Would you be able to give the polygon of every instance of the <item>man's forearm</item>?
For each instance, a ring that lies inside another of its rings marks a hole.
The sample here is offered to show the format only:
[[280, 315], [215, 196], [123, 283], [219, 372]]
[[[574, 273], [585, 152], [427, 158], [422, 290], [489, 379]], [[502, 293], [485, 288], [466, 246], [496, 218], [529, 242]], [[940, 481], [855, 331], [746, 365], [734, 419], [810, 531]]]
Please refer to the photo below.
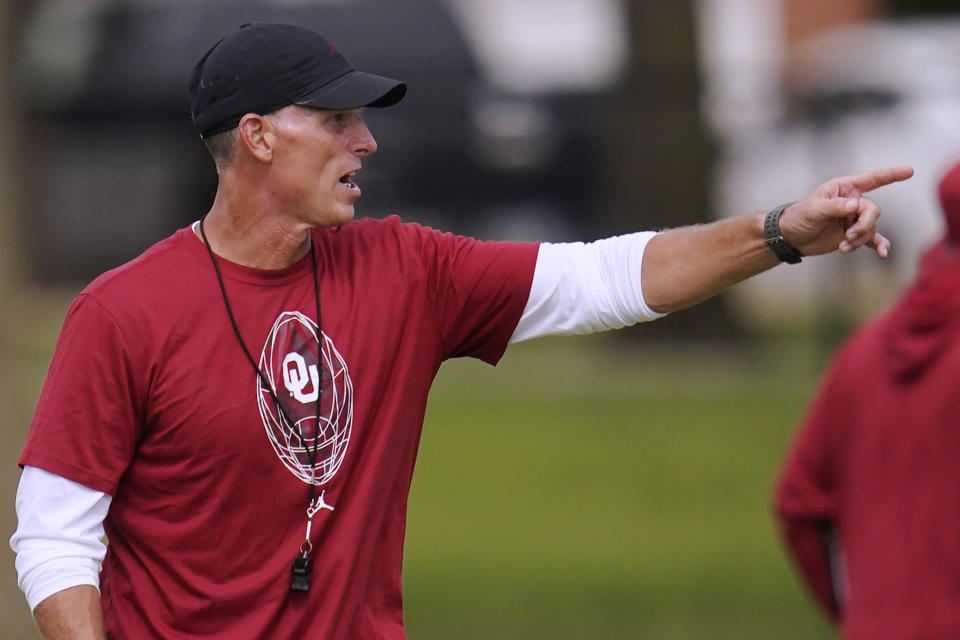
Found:
[[660, 233], [650, 240], [643, 257], [642, 268], [643, 295], [649, 307], [658, 312], [673, 312], [696, 304], [743, 280], [775, 266], [779, 261], [765, 245], [763, 237], [763, 213], [706, 224], [673, 229]]
[[34, 618], [43, 637], [47, 640], [107, 640], [103, 624], [99, 593], [95, 587], [88, 585], [81, 585], [62, 590], [41, 601], [34, 609]]
[[[763, 225], [765, 214], [756, 214], [702, 225], [671, 230], [657, 235], [647, 245], [642, 264], [643, 293], [648, 306], [656, 312], [672, 312], [695, 304], [738, 282], [777, 265], [778, 259], [765, 244]], [[864, 246], [872, 248], [881, 259], [887, 257], [890, 241], [876, 230], [881, 208], [863, 195], [885, 185], [908, 179], [913, 175], [913, 168], [901, 166], [836, 178], [819, 186], [804, 198], [781, 209], [777, 222], [782, 240], [805, 256], [814, 256], [836, 251], [848, 253]]]

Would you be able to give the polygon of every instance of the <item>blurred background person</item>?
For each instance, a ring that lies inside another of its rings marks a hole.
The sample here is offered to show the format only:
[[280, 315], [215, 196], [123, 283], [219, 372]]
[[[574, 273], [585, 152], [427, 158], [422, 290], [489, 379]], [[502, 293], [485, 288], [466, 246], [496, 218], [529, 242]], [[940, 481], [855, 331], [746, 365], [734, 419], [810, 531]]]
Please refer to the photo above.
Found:
[[956, 390], [960, 372], [960, 163], [943, 176], [938, 192], [948, 232], [920, 260], [917, 277], [892, 308], [865, 323], [842, 347], [830, 367], [786, 459], [775, 493], [776, 514], [789, 551], [805, 584], [826, 613], [842, 627], [844, 638], [905, 640], [960, 637], [960, 486], [957, 461], [960, 456], [960, 396]]

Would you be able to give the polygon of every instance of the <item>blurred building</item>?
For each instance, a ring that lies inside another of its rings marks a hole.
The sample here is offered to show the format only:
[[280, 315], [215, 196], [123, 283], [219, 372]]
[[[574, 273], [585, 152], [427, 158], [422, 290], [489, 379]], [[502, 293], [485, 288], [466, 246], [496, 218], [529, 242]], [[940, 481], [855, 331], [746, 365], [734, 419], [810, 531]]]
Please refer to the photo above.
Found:
[[[483, 237], [561, 240], [690, 223], [744, 212], [798, 197], [828, 176], [888, 164], [912, 163], [919, 171], [911, 182], [876, 194], [886, 213], [884, 225], [896, 245], [890, 261], [824, 259], [801, 269], [779, 269], [736, 288], [731, 309], [750, 323], [773, 317], [823, 316], [823, 309], [869, 307], [909, 277], [916, 252], [938, 232], [932, 185], [960, 145], [955, 8], [935, 0], [696, 0], [680, 3], [650, 3], [625, 0], [147, 0], [23, 0], [19, 1], [19, 219], [13, 227], [35, 282], [85, 282], [104, 269], [117, 265], [207, 210], [215, 187], [213, 167], [190, 125], [185, 92], [187, 71], [212, 42], [245, 21], [291, 21], [313, 26], [329, 34], [354, 64], [408, 80], [411, 93], [397, 109], [367, 111], [381, 150], [364, 168], [360, 215], [402, 214], [404, 218]], [[697, 309], [698, 330], [725, 329], [722, 302]], [[936, 12], [939, 19], [905, 20], [906, 14]]]
[[702, 0], [698, 3], [704, 74], [704, 114], [719, 142], [715, 166], [714, 201], [717, 215], [734, 215], [755, 207], [794, 199], [829, 177], [888, 165], [911, 164], [918, 172], [911, 181], [872, 194], [885, 210], [881, 229], [895, 244], [889, 261], [881, 262], [867, 255], [826, 257], [800, 269], [778, 269], [737, 287], [732, 298], [742, 317], [760, 324], [776, 321], [830, 323], [832, 316], [846, 316], [848, 322], [888, 300], [911, 276], [917, 254], [941, 233], [935, 194], [940, 175], [960, 153], [960, 13], [948, 3], [892, 3], [867, 0], [820, 2], [745, 0]]

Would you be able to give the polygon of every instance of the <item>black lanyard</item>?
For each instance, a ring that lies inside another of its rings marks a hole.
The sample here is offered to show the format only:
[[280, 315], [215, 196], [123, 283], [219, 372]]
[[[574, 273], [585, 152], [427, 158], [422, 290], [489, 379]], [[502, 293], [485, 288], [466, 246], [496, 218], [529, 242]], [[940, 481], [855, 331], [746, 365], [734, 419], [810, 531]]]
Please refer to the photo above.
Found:
[[310, 247], [316, 311], [318, 349], [318, 363], [320, 374], [317, 386], [316, 411], [313, 448], [308, 447], [297, 423], [290, 419], [279, 400], [275, 390], [254, 360], [241, 335], [229, 302], [223, 278], [215, 255], [205, 233], [204, 224], [205, 214], [199, 222], [200, 233], [215, 270], [225, 306], [236, 337], [244, 353], [260, 380], [263, 387], [267, 389], [286, 423], [293, 430], [304, 444], [311, 470], [307, 508], [307, 525], [305, 539], [293, 561], [291, 590], [297, 592], [305, 592], [309, 590], [311, 565], [310, 556], [312, 545], [310, 538], [313, 515], [322, 508], [333, 509], [324, 503], [322, 493], [318, 505], [316, 497], [316, 487], [313, 476], [316, 472], [316, 462], [318, 450], [323, 369], [323, 335], [321, 329], [320, 298], [317, 260], [314, 245], [311, 238]]

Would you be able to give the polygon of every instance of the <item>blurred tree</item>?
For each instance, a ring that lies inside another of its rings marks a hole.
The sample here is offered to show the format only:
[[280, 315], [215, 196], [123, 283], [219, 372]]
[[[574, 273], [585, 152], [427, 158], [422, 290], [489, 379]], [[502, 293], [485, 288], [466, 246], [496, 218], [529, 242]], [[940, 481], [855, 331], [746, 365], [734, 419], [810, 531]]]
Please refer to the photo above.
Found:
[[[626, 2], [632, 32], [629, 71], [611, 109], [611, 121], [606, 142], [607, 178], [612, 199], [604, 223], [612, 226], [602, 233], [621, 233], [641, 229], [656, 229], [709, 221], [714, 217], [709, 202], [711, 144], [700, 114], [700, 88], [693, 0], [678, 3]], [[734, 337], [734, 327], [721, 298], [717, 297], [662, 323], [655, 323], [640, 333], [644, 338], [682, 335], [709, 339]]]
[[[22, 339], [23, 327], [31, 324], [31, 318], [26, 318], [19, 296], [23, 273], [18, 251], [20, 243], [16, 233], [17, 174], [20, 170], [18, 156], [20, 148], [15, 144], [18, 107], [15, 77], [19, 14], [26, 3], [0, 2], [0, 133], [0, 298], [3, 302], [3, 309], [0, 313], [0, 387], [5, 390], [4, 401], [0, 407], [0, 475], [0, 494], [5, 497], [0, 513], [0, 529], [11, 533], [15, 526], [13, 499], [20, 473], [15, 463], [25, 433], [25, 407], [22, 359], [16, 348]], [[0, 635], [4, 638], [36, 638], [34, 624], [17, 585], [11, 557], [0, 570]]]
[[0, 296], [7, 300], [7, 294], [14, 289], [20, 271], [16, 251], [17, 244], [13, 238], [13, 224], [16, 199], [14, 191], [16, 183], [14, 176], [17, 169], [13, 140], [15, 129], [14, 123], [17, 110], [14, 72], [15, 68], [17, 20], [18, 6], [13, 3], [5, 2], [0, 4], [0, 91], [4, 97], [0, 102]]

